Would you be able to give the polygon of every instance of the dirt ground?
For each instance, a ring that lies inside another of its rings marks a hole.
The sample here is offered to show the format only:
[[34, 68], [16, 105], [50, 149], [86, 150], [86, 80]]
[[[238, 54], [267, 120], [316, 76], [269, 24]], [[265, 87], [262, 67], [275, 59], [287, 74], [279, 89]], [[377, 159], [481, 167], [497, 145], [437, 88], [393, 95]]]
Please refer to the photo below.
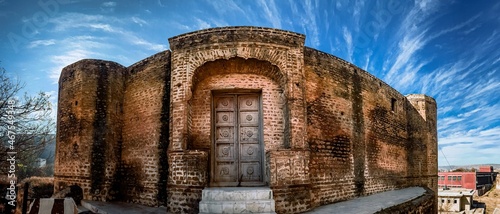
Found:
[[475, 201], [481, 202], [486, 204], [486, 213], [488, 214], [492, 214], [496, 207], [497, 209], [497, 206], [500, 210], [500, 190], [496, 189], [495, 185], [494, 187], [493, 185], [492, 189], [482, 196], [477, 197], [476, 195], [474, 198]]

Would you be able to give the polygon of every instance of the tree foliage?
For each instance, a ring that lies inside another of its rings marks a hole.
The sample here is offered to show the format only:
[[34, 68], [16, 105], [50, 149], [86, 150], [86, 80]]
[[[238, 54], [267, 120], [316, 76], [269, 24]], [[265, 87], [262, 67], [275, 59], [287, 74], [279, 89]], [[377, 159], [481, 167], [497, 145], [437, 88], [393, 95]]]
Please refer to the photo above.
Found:
[[462, 167], [452, 170], [452, 172], [476, 172], [476, 169], [474, 168], [465, 168]]
[[[20, 81], [9, 77], [4, 68], [0, 67], [0, 136], [2, 144], [0, 148], [0, 157], [11, 157], [14, 153], [16, 170], [15, 174], [18, 179], [21, 179], [35, 175], [39, 170], [35, 163], [47, 143], [54, 140], [55, 126], [54, 120], [51, 118], [52, 108], [50, 101], [49, 102], [50, 95], [43, 92], [34, 95], [30, 95], [26, 93], [22, 94], [21, 91], [26, 85]], [[10, 174], [11, 164], [6, 158], [2, 158], [0, 165], [0, 174], [5, 175]]]

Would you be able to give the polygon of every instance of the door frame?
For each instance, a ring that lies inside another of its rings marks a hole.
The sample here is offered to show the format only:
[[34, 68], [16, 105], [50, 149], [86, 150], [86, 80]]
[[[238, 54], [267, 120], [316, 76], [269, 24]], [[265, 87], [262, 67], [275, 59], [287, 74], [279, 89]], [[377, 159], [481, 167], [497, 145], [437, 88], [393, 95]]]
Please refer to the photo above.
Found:
[[[261, 180], [260, 182], [245, 182], [244, 186], [267, 186], [265, 175], [265, 149], [263, 127], [264, 123], [263, 110], [262, 89], [250, 89], [236, 88], [234, 89], [217, 89], [211, 90], [211, 97], [210, 106], [211, 110], [210, 119], [210, 137], [211, 141], [210, 150], [210, 163], [209, 186], [218, 187], [235, 187], [240, 186], [241, 182], [223, 182], [219, 183], [214, 181], [215, 173], [215, 160], [216, 150], [215, 146], [216, 142], [215, 137], [215, 115], [216, 111], [215, 110], [214, 98], [219, 95], [258, 95], [259, 99], [258, 111], [259, 113], [259, 141], [261, 158], [260, 162]], [[235, 130], [235, 138], [237, 142], [238, 146], [238, 159], [239, 160], [239, 142], [240, 132], [239, 127], [238, 130]], [[240, 170], [240, 165], [239, 161], [238, 161], [238, 170]], [[237, 115], [239, 112], [239, 107], [236, 113]], [[241, 173], [238, 172], [238, 176]], [[238, 99], [235, 100], [238, 102]]]

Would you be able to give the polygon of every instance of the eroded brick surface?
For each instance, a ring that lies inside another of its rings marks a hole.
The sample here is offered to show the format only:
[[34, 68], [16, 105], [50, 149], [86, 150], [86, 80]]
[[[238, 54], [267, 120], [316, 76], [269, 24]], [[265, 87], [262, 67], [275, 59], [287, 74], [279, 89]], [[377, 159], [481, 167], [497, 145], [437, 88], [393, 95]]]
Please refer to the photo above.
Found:
[[[323, 205], [389, 190], [415, 186], [425, 186], [437, 190], [437, 147], [436, 104], [433, 99], [424, 95], [404, 96], [367, 72], [334, 56], [304, 46], [304, 35], [274, 29], [250, 27], [229, 27], [204, 30], [169, 38], [171, 51], [161, 52], [127, 68], [111, 62], [95, 60], [83, 60], [66, 67], [61, 74], [59, 98], [57, 151], [55, 175], [55, 189], [78, 183], [83, 188], [86, 199], [127, 201], [151, 206], [166, 205], [169, 211], [175, 213], [197, 213], [202, 189], [210, 185], [212, 149], [212, 95], [214, 91], [230, 91], [247, 90], [258, 91], [262, 100], [263, 182], [273, 190], [277, 213], [298, 213]], [[426, 206], [418, 209], [428, 210], [428, 206], [436, 206], [425, 201]]]

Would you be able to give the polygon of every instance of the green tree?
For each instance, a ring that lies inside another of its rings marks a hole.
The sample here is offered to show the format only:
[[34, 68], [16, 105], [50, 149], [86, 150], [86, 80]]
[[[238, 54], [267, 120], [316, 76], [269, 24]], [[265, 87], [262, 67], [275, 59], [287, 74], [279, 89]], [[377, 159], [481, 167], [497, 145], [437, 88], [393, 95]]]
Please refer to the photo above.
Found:
[[[51, 117], [52, 107], [49, 99], [51, 95], [41, 92], [34, 95], [30, 95], [26, 93], [22, 94], [21, 91], [26, 85], [20, 81], [10, 78], [3, 67], [0, 67], [0, 137], [1, 141], [0, 150], [0, 156], [2, 159], [0, 162], [0, 175], [6, 175], [15, 174], [18, 180], [35, 175], [40, 171], [35, 164], [36, 160], [39, 156], [47, 143], [54, 140], [55, 126], [54, 120]], [[12, 161], [6, 161], [10, 158], [15, 158], [15, 173], [12, 172]]]

